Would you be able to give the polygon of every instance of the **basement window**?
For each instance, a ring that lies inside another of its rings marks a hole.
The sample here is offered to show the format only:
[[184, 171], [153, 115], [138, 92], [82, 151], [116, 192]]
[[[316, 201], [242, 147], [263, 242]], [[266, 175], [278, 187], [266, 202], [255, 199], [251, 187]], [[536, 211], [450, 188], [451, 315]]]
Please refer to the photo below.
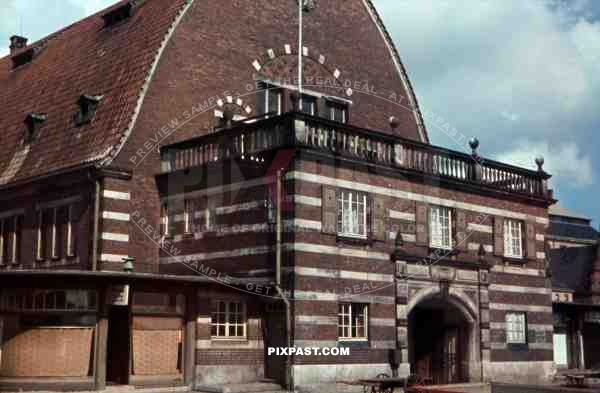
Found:
[[75, 116], [75, 122], [78, 127], [84, 124], [90, 123], [93, 119], [95, 115], [97, 107], [103, 97], [102, 95], [83, 95], [78, 99], [79, 111]]

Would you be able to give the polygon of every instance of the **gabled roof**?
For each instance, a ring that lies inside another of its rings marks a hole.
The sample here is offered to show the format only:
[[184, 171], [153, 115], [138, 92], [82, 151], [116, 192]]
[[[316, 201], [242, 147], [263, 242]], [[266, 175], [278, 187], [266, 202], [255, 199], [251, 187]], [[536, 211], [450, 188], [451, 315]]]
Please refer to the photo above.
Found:
[[[133, 15], [127, 20], [105, 28], [102, 15], [130, 2], [123, 0], [105, 10], [84, 19], [28, 46], [24, 51], [34, 48], [38, 50], [33, 61], [13, 70], [13, 62], [10, 55], [0, 59], [0, 125], [2, 147], [0, 151], [0, 186], [105, 159], [115, 150], [130, 129], [148, 79], [171, 27], [186, 4], [186, 0], [157, 1], [153, 0], [137, 1]], [[73, 119], [78, 110], [78, 101], [81, 95], [104, 95], [92, 123], [77, 127]], [[26, 116], [31, 113], [42, 113], [48, 117], [41, 127], [38, 140], [28, 145], [23, 142]]]

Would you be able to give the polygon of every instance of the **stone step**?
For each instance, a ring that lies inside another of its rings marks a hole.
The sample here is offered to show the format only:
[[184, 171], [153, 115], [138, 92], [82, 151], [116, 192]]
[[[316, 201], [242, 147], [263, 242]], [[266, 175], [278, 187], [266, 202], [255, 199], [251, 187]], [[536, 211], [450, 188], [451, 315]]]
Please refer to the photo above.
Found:
[[197, 385], [195, 391], [209, 393], [285, 393], [286, 391], [279, 385], [272, 382], [263, 381], [259, 382], [254, 382], [235, 384], [213, 385]]

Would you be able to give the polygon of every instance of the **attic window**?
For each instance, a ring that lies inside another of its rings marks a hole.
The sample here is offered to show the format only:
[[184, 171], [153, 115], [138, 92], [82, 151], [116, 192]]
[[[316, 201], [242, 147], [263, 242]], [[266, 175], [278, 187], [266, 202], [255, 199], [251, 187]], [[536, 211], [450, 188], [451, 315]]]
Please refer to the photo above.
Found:
[[75, 123], [79, 126], [88, 123], [92, 121], [95, 115], [98, 104], [102, 100], [103, 96], [99, 95], [82, 95], [78, 101], [79, 108], [79, 112], [75, 116]]
[[39, 134], [39, 130], [41, 126], [46, 120], [47, 116], [43, 114], [38, 114], [32, 113], [27, 115], [25, 122], [27, 128], [25, 132], [25, 136], [24, 137], [25, 143], [31, 143], [37, 138]]
[[109, 27], [114, 25], [127, 19], [132, 16], [136, 3], [135, 1], [130, 1], [102, 15], [102, 17], [104, 20], [105, 27]]

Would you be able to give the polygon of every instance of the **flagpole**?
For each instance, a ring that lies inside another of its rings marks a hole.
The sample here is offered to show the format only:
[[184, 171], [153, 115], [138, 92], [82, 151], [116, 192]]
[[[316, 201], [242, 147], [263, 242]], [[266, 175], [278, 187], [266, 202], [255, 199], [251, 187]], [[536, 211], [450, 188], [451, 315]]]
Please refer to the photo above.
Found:
[[302, 54], [303, 32], [303, 0], [298, 0], [299, 24], [299, 33], [298, 56], [298, 83], [299, 103], [298, 107], [301, 108], [302, 102]]

